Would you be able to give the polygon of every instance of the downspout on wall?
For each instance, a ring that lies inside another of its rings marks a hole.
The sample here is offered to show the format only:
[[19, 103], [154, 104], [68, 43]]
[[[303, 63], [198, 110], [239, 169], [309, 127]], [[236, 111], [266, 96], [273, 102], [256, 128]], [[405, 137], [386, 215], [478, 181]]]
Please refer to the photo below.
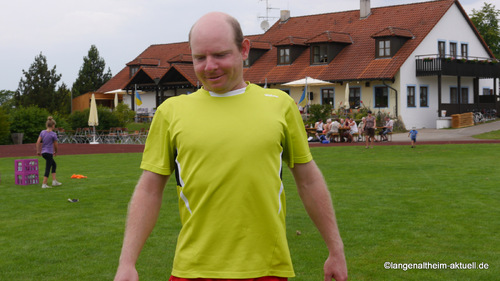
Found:
[[[383, 85], [387, 87], [388, 88], [392, 89], [395, 93], [395, 104], [396, 102], [395, 109], [395, 117], [398, 117], [398, 91], [394, 88], [387, 84], [386, 85], [386, 81], [382, 80]], [[390, 98], [390, 95], [389, 96]]]

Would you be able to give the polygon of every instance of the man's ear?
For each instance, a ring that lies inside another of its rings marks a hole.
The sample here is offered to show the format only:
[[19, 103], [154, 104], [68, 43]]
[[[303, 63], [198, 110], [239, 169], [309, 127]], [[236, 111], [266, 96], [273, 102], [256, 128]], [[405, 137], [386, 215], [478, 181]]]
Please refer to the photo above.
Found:
[[250, 49], [250, 41], [246, 38], [245, 38], [242, 43], [241, 52], [243, 60], [246, 60], [248, 57]]

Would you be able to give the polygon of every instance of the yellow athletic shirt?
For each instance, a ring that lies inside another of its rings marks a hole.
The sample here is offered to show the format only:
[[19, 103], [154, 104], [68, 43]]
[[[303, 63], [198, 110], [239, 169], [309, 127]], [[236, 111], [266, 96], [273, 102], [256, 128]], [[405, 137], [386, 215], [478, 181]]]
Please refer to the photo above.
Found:
[[286, 237], [285, 212], [285, 196], [281, 179], [283, 161], [293, 168], [294, 163], [306, 163], [312, 160], [303, 123], [294, 100], [281, 90], [265, 89], [253, 84], [248, 84], [244, 92], [237, 95], [218, 95], [201, 89], [192, 94], [169, 98], [157, 109], [145, 147], [141, 168], [158, 174], [169, 175], [175, 172], [182, 228], [179, 234], [172, 271], [172, 275], [184, 278], [254, 278], [264, 276], [294, 277], [293, 269]]

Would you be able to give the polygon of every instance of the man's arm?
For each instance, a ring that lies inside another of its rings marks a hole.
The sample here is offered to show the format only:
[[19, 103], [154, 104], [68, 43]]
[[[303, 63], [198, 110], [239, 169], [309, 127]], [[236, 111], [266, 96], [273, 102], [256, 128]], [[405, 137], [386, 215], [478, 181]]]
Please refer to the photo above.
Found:
[[324, 267], [325, 281], [331, 281], [333, 277], [337, 281], [347, 280], [347, 269], [342, 240], [340, 236], [330, 195], [321, 172], [314, 161], [304, 164], [295, 164], [295, 167], [291, 169], [296, 182], [299, 194], [307, 212], [321, 234], [329, 250], [329, 256], [325, 263]]
[[141, 251], [146, 241], [154, 227], [158, 218], [161, 205], [163, 192], [168, 176], [161, 175], [148, 171], [144, 171], [136, 187], [129, 205], [127, 221], [124, 240], [121, 252], [118, 269], [114, 281], [128, 281], [139, 280], [137, 271], [135, 265]]

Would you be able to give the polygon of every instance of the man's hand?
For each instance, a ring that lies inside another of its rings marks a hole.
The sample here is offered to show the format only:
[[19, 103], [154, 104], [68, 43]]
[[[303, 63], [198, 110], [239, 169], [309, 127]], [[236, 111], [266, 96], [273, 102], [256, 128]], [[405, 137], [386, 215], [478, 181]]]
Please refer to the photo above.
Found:
[[347, 267], [345, 257], [342, 251], [342, 254], [337, 256], [330, 255], [326, 261], [324, 265], [324, 275], [325, 273], [324, 281], [330, 281], [333, 279], [332, 278], [337, 281], [343, 281], [347, 280], [348, 276], [347, 271]]
[[115, 276], [114, 281], [138, 281], [139, 279], [138, 273], [135, 267], [133, 266], [124, 266], [120, 265]]

